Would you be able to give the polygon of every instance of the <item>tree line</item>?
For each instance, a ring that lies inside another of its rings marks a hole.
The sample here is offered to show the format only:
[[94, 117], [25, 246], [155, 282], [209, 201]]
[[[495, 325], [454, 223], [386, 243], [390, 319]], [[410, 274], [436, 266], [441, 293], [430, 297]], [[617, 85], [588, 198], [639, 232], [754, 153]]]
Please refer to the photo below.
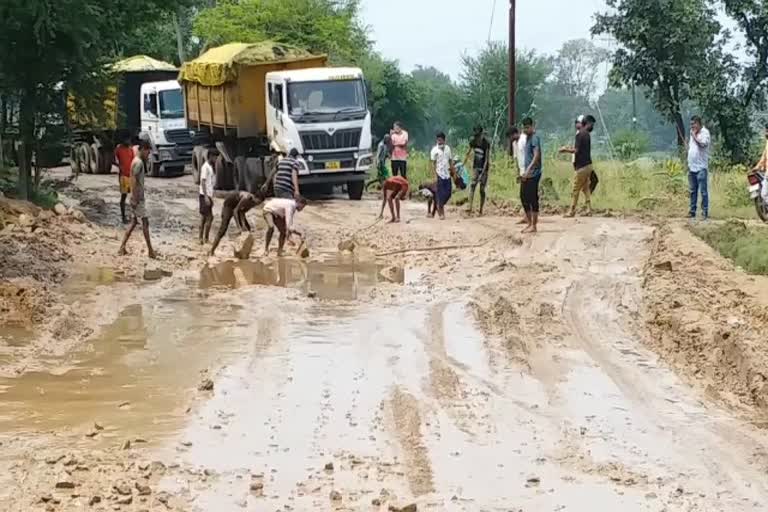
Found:
[[[56, 0], [6, 0], [0, 4], [0, 108], [0, 137], [17, 139], [21, 197], [32, 191], [31, 163], [47, 123], [62, 111], [61, 90], [71, 91], [82, 98], [93, 97], [105, 78], [106, 65], [121, 57], [142, 54], [179, 64], [214, 46], [234, 41], [255, 42], [270, 39], [328, 55], [332, 64], [360, 66], [366, 75], [375, 136], [382, 136], [396, 120], [407, 126], [417, 146], [430, 146], [435, 132], [442, 129], [455, 139], [466, 139], [478, 123], [498, 142], [506, 130], [508, 54], [505, 43], [489, 42], [479, 53], [463, 55], [458, 76], [452, 77], [428, 65], [405, 73], [395, 61], [377, 52], [360, 15], [360, 0]], [[646, 150], [668, 150], [685, 130], [682, 119], [693, 104], [701, 106], [733, 159], [743, 158], [751, 133], [750, 115], [764, 104], [768, 49], [768, 20], [763, 3], [750, 0], [721, 0], [727, 12], [746, 33], [748, 63], [729, 56], [726, 50], [727, 33], [716, 19], [714, 4], [703, 0], [607, 0], [611, 12], [597, 16], [592, 32], [613, 36], [620, 48], [611, 54], [588, 40], [569, 41], [554, 55], [543, 55], [531, 50], [517, 51], [516, 110], [520, 117], [532, 115], [542, 130], [554, 137], [570, 137], [576, 115], [599, 110], [600, 125], [621, 153], [630, 156]], [[601, 90], [596, 69], [610, 70], [610, 88]], [[637, 97], [633, 110], [633, 87]]]

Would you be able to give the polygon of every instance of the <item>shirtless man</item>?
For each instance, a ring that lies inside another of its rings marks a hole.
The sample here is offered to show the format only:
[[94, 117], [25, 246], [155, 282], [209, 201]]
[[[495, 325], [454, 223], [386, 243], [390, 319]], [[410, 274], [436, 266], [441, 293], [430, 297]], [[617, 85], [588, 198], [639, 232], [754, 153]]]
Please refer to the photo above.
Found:
[[409, 188], [409, 182], [404, 176], [393, 176], [384, 181], [382, 185], [382, 201], [379, 219], [383, 219], [385, 205], [388, 204], [391, 215], [390, 223], [396, 223], [400, 222], [400, 204], [401, 200], [406, 199]]
[[123, 238], [118, 254], [123, 255], [127, 254], [126, 247], [128, 241], [140, 221], [142, 225], [142, 230], [147, 248], [149, 258], [154, 259], [157, 257], [151, 243], [148, 216], [146, 206], [144, 180], [147, 168], [147, 164], [151, 150], [149, 142], [142, 140], [139, 144], [137, 154], [134, 159], [131, 166], [131, 191], [130, 204], [132, 212], [132, 218], [127, 230]]
[[245, 214], [263, 201], [263, 197], [244, 191], [235, 191], [227, 194], [222, 205], [221, 218], [219, 229], [215, 237], [209, 254], [213, 256], [222, 238], [225, 236], [232, 218], [234, 217], [237, 224], [241, 231], [251, 231], [251, 227], [248, 222]]
[[306, 205], [306, 200], [300, 196], [295, 199], [281, 198], [273, 198], [266, 201], [263, 208], [263, 215], [268, 227], [265, 239], [265, 256], [269, 255], [269, 249], [275, 228], [279, 231], [278, 257], [282, 255], [285, 242], [291, 235], [296, 234], [303, 240], [304, 236], [298, 231], [294, 229], [293, 224], [296, 213], [302, 211]]

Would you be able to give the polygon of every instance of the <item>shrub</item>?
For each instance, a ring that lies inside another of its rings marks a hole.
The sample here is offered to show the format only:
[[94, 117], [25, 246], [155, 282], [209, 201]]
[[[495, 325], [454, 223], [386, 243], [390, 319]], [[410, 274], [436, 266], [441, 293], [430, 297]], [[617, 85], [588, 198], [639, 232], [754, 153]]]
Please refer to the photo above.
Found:
[[613, 145], [617, 153], [617, 157], [624, 161], [632, 160], [636, 158], [647, 151], [650, 146], [650, 140], [647, 133], [630, 130], [622, 130], [613, 135]]

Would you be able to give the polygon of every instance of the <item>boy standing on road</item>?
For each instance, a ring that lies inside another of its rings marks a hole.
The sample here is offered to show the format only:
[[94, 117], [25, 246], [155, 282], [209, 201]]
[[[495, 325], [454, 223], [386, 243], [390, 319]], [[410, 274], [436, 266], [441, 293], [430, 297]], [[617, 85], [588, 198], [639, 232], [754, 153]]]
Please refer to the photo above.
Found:
[[540, 138], [536, 132], [533, 120], [530, 118], [523, 119], [523, 130], [526, 135], [525, 158], [525, 172], [521, 177], [521, 202], [526, 215], [527, 227], [523, 229], [522, 233], [536, 233], [539, 213], [539, 184], [542, 173], [542, 148]]
[[406, 198], [409, 190], [409, 183], [406, 178], [399, 176], [393, 176], [384, 181], [382, 188], [382, 201], [379, 219], [383, 219], [385, 205], [388, 203], [391, 216], [390, 223], [400, 223], [400, 202]]
[[475, 191], [476, 187], [480, 185], [480, 204], [479, 215], [482, 216], [486, 197], [486, 191], [488, 182], [490, 163], [490, 144], [484, 134], [484, 129], [480, 126], [474, 127], [474, 136], [469, 145], [469, 149], [464, 160], [465, 167], [469, 159], [473, 155], [473, 175], [470, 189], [468, 214], [472, 214]]
[[698, 194], [701, 193], [701, 200], [702, 216], [704, 220], [708, 220], [709, 208], [708, 185], [708, 167], [711, 141], [710, 132], [703, 125], [701, 117], [693, 116], [691, 120], [691, 126], [690, 139], [688, 143], [688, 156], [690, 199], [689, 219], [696, 219]]
[[143, 140], [139, 142], [137, 154], [132, 163], [131, 168], [131, 197], [130, 204], [132, 211], [132, 219], [122, 241], [118, 254], [123, 255], [127, 254], [126, 247], [128, 241], [140, 219], [142, 224], [142, 229], [145, 241], [148, 251], [148, 257], [155, 260], [156, 254], [152, 247], [150, 238], [148, 217], [146, 208], [144, 180], [146, 173], [147, 162], [151, 151], [151, 147], [148, 141]]
[[446, 135], [441, 132], [436, 135], [436, 145], [431, 151], [430, 155], [432, 170], [436, 178], [436, 199], [437, 209], [440, 220], [445, 220], [445, 215], [444, 208], [451, 196], [452, 192], [452, 186], [451, 177], [453, 170], [453, 158], [451, 149], [446, 143]]
[[591, 155], [591, 135], [596, 121], [593, 116], [589, 115], [582, 119], [573, 147], [564, 147], [560, 149], [560, 153], [570, 153], [574, 155], [573, 162], [575, 172], [571, 207], [566, 217], [570, 218], [575, 217], [580, 194], [584, 193], [587, 210], [587, 216], [591, 216], [591, 178], [593, 173], [593, 169]]
[[393, 176], [402, 176], [407, 178], [407, 168], [408, 152], [409, 136], [408, 132], [404, 130], [400, 122], [395, 122], [391, 134], [391, 143], [393, 147], [391, 158]]
[[201, 169], [199, 191], [199, 211], [201, 218], [199, 233], [200, 246], [209, 242], [209, 236], [213, 219], [214, 174], [214, 170], [213, 166], [218, 156], [218, 151], [212, 148], [208, 151], [206, 160]]
[[302, 196], [296, 199], [276, 198], [269, 199], [265, 204], [263, 208], [263, 215], [268, 227], [265, 239], [265, 256], [269, 255], [269, 249], [275, 228], [279, 231], [278, 257], [282, 255], [285, 242], [291, 235], [295, 234], [303, 240], [304, 238], [300, 232], [294, 229], [293, 224], [296, 212], [302, 211], [306, 205], [306, 201]]
[[118, 174], [120, 193], [120, 204], [121, 216], [123, 224], [127, 224], [128, 220], [126, 216], [126, 202], [127, 196], [131, 191], [131, 168], [133, 160], [135, 157], [134, 149], [131, 147], [129, 138], [126, 137], [118, 144], [115, 150], [115, 161], [119, 170]]

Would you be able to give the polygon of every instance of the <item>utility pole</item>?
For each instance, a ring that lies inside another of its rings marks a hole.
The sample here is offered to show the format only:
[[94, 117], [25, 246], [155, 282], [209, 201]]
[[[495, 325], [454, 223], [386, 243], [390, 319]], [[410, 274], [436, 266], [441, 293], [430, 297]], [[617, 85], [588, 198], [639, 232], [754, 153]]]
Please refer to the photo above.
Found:
[[[510, 0], [509, 17], [509, 71], [508, 94], [508, 127], [514, 126], [516, 122], [515, 103], [516, 81], [516, 43], [515, 24], [516, 0]], [[510, 154], [513, 154], [513, 149], [510, 141], [509, 148]]]
[[635, 83], [633, 80], [631, 89], [632, 91], [632, 122], [633, 130], [637, 130], [637, 111], [636, 96]]

